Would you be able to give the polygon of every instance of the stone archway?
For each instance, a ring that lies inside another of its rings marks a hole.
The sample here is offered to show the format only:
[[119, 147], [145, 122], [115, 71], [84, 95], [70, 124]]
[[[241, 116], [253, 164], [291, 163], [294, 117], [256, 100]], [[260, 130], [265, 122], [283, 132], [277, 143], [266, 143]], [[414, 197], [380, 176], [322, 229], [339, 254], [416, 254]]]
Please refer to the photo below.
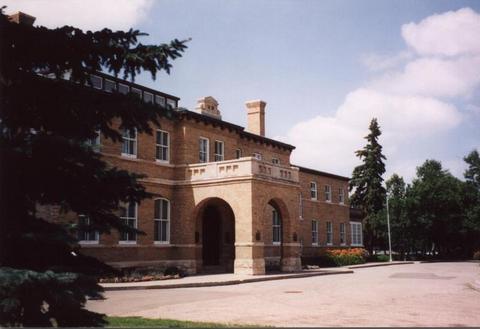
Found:
[[197, 263], [201, 264], [198, 269], [202, 272], [216, 273], [229, 272], [233, 272], [235, 256], [235, 218], [234, 213], [231, 207], [225, 200], [215, 197], [203, 200], [196, 208], [195, 214], [196, 222], [196, 244], [202, 250], [197, 255]]

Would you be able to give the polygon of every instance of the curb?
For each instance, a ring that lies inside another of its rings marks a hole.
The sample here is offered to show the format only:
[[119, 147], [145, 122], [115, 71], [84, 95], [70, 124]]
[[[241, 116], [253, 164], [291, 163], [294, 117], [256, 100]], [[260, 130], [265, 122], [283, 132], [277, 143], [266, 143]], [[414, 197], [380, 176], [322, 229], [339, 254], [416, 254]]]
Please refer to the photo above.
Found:
[[166, 289], [187, 288], [204, 287], [221, 286], [234, 285], [266, 281], [270, 281], [288, 279], [304, 278], [309, 277], [329, 275], [344, 274], [351, 274], [355, 272], [352, 270], [344, 270], [342, 271], [332, 271], [309, 273], [303, 273], [284, 275], [270, 277], [256, 278], [241, 279], [225, 281], [211, 282], [188, 283], [184, 283], [163, 285], [154, 284], [150, 285], [138, 286], [128, 286], [108, 287], [102, 286], [105, 291], [135, 290], [154, 289]]
[[369, 264], [364, 264], [349, 266], [346, 268], [350, 269], [367, 268], [371, 267], [390, 266], [399, 265], [414, 264], [414, 262], [412, 261], [407, 261], [405, 262], [391, 262], [393, 263], [387, 262], [383, 263]]

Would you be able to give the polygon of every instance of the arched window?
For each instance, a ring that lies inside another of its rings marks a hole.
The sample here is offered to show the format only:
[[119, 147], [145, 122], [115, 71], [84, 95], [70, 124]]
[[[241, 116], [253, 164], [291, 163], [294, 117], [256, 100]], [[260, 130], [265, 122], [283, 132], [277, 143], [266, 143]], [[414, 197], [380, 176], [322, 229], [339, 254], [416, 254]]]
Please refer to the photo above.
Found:
[[158, 244], [166, 244], [170, 243], [170, 204], [169, 200], [162, 198], [154, 199], [154, 242]]
[[281, 219], [277, 210], [276, 209], [272, 209], [272, 231], [273, 235], [272, 238], [273, 244], [280, 244], [281, 242]]

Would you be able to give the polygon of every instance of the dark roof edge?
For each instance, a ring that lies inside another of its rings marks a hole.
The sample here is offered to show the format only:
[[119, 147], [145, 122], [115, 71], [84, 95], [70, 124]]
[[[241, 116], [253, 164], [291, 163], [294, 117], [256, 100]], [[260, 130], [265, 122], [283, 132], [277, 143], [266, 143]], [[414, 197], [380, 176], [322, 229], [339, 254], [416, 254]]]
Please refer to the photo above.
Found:
[[204, 115], [183, 108], [181, 109], [177, 109], [175, 112], [182, 115], [194, 118], [198, 120], [227, 128], [235, 131], [242, 137], [252, 139], [263, 143], [270, 144], [277, 147], [286, 149], [291, 151], [291, 150], [295, 149], [295, 146], [278, 141], [262, 136], [251, 133], [244, 130], [244, 127], [225, 121]]
[[318, 175], [332, 178], [348, 181], [351, 179], [348, 177], [342, 176], [325, 172], [300, 166], [292, 164], [292, 166], [298, 167], [301, 172], [304, 172], [316, 175]]
[[96, 71], [91, 73], [94, 75], [98, 75], [110, 80], [113, 80], [118, 83], [128, 84], [131, 88], [132, 87], [139, 89], [144, 90], [151, 93], [156, 94], [173, 99], [177, 101], [181, 99], [180, 98], [176, 96], [169, 94], [150, 88], [146, 86], [142, 85], [120, 78], [114, 76], [103, 72]]

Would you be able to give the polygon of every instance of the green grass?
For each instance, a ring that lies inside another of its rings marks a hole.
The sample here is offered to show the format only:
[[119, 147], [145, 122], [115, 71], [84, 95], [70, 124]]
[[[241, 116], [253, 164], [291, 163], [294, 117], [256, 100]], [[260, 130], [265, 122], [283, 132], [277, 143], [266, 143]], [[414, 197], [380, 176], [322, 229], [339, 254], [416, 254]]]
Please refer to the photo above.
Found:
[[165, 319], [150, 319], [139, 317], [107, 317], [106, 319], [108, 323], [106, 327], [124, 327], [128, 328], [139, 327], [152, 327], [175, 328], [210, 328], [245, 327], [259, 327], [252, 325], [237, 325], [218, 323], [185, 321]]

